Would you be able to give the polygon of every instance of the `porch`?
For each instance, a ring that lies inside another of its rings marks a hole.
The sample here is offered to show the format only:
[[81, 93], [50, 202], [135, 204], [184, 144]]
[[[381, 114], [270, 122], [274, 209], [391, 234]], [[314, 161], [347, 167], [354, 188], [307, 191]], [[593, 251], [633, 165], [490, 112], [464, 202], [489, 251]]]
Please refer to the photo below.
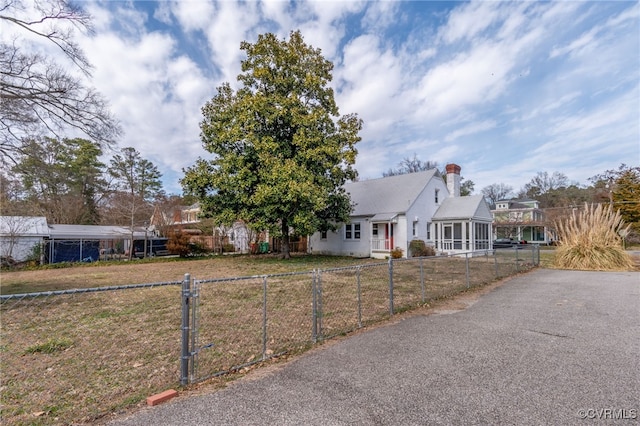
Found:
[[397, 215], [393, 214], [394, 215], [377, 215], [372, 219], [371, 226], [371, 234], [370, 243], [371, 257], [386, 257], [390, 255], [391, 251], [395, 248], [394, 233], [395, 224], [397, 224]]

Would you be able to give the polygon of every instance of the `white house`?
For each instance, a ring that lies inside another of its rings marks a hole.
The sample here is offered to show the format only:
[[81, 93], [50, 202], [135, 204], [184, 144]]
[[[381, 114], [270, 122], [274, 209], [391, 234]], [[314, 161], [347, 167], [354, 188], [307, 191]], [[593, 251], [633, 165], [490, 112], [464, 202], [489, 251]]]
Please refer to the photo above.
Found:
[[422, 240], [442, 252], [458, 252], [491, 248], [491, 214], [488, 205], [482, 196], [460, 197], [460, 167], [450, 163], [447, 167], [447, 184], [437, 169], [345, 184], [345, 190], [350, 196], [354, 207], [349, 223], [341, 224], [337, 231], [319, 232], [311, 236], [309, 242], [309, 252], [316, 254], [326, 254], [381, 258], [390, 257], [392, 249], [401, 248], [405, 258], [409, 252], [409, 242], [414, 239]]

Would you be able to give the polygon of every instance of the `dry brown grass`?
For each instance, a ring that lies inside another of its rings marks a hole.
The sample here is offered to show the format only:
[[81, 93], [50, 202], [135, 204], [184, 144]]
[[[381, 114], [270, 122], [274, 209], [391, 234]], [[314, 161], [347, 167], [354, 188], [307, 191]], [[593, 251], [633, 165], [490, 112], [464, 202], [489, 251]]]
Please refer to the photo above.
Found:
[[557, 268], [580, 270], [591, 270], [608, 271], [631, 270], [634, 266], [632, 259], [623, 249], [620, 233], [630, 228], [624, 224], [619, 212], [614, 212], [610, 206], [584, 204], [585, 208], [572, 213], [567, 219], [556, 222], [559, 244], [556, 250], [554, 264]]
[[[0, 354], [2, 422], [6, 425], [91, 423], [104, 416], [140, 404], [149, 395], [178, 386], [180, 350], [180, 285], [35, 298], [3, 303]], [[318, 333], [319, 340], [348, 333], [359, 328], [389, 318], [388, 265], [370, 259], [332, 258], [301, 256], [288, 263], [265, 257], [229, 257], [185, 262], [135, 263], [50, 270], [3, 273], [3, 293], [6, 281], [12, 289], [51, 290], [57, 287], [83, 287], [180, 280], [187, 270], [197, 278], [215, 278], [289, 272], [301, 273], [268, 278], [266, 355], [300, 352], [312, 346], [312, 311], [311, 274], [299, 272], [339, 267], [346, 269], [322, 272], [322, 313]], [[260, 360], [263, 354], [262, 327], [264, 278], [255, 276], [242, 280], [225, 280], [201, 283], [199, 317], [200, 324], [199, 346], [214, 344], [198, 354], [195, 378], [202, 379], [215, 373]], [[450, 296], [468, 288], [465, 260], [460, 258], [441, 259], [418, 261], [394, 262], [394, 312], [401, 312], [435, 299]], [[471, 258], [469, 264], [470, 287], [483, 285], [531, 266], [526, 254], [514, 252], [492, 257]], [[358, 276], [362, 293], [358, 311]], [[425, 285], [419, 285], [422, 275]]]

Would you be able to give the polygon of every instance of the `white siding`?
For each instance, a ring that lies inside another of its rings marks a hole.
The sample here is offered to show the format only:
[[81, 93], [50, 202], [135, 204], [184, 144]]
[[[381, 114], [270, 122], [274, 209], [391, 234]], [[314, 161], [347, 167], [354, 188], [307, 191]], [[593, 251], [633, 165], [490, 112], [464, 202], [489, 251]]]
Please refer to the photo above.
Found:
[[22, 236], [18, 237], [0, 237], [0, 254], [4, 257], [12, 257], [14, 261], [21, 262], [25, 261], [32, 255], [34, 247], [39, 245], [43, 242], [41, 237], [33, 237]]
[[371, 228], [368, 218], [353, 218], [351, 223], [360, 223], [360, 238], [347, 240], [345, 237], [345, 227], [342, 222], [336, 231], [327, 231], [327, 238], [322, 240], [320, 231], [315, 233], [309, 238], [309, 252], [313, 254], [320, 254], [337, 255], [359, 257], [370, 257], [370, 242]]

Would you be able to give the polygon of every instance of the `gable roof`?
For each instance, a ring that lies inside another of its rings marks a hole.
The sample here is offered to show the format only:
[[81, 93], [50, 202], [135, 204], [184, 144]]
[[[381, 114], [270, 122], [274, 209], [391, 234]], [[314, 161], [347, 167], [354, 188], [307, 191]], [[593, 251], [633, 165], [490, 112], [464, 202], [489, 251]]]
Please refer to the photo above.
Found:
[[492, 221], [492, 216], [487, 203], [483, 195], [471, 195], [473, 196], [455, 197], [449, 197], [444, 200], [433, 216], [433, 220], [474, 219]]
[[437, 169], [431, 169], [426, 171], [348, 183], [344, 185], [344, 189], [350, 195], [354, 208], [351, 216], [372, 216], [378, 214], [388, 214], [393, 215], [406, 212], [425, 188], [429, 181], [436, 176], [440, 179], [440, 174]]
[[507, 199], [499, 200], [495, 203], [508, 203], [508, 209], [528, 209], [537, 208], [538, 201], [530, 198], [525, 198], [521, 199]]
[[46, 217], [20, 216], [0, 216], [0, 235], [7, 236], [40, 237], [48, 236], [49, 232]]

